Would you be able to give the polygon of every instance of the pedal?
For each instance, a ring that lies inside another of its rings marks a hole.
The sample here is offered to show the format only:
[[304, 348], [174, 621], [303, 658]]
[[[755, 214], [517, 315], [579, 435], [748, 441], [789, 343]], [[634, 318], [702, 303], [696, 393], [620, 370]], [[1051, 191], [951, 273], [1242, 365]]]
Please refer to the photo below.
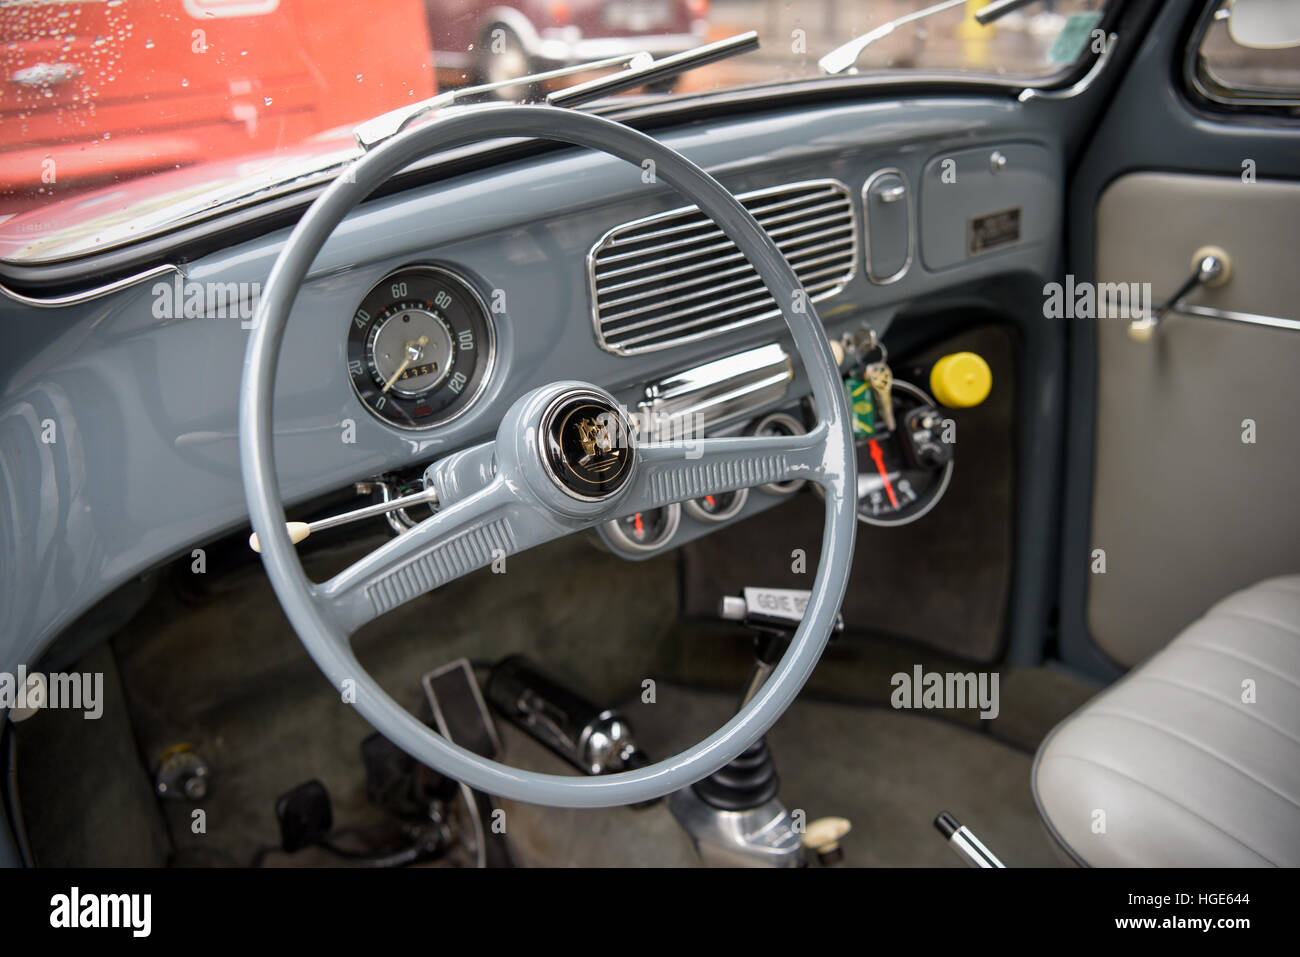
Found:
[[376, 805], [400, 820], [410, 823], [425, 822], [429, 819], [431, 802], [452, 800], [458, 792], [458, 784], [419, 763], [376, 731], [361, 743], [361, 754], [365, 775], [367, 797]]
[[[450, 741], [483, 757], [494, 759], [500, 750], [500, 741], [469, 661], [462, 658], [424, 674], [422, 682], [436, 729]], [[458, 781], [476, 836], [476, 864], [481, 867], [509, 867], [513, 865], [505, 837], [492, 829], [496, 809], [493, 798]]]
[[277, 799], [275, 809], [281, 837], [281, 849], [287, 853], [294, 853], [304, 848], [320, 844], [326, 840], [333, 827], [332, 804], [327, 790], [322, 782], [313, 779], [297, 786]]

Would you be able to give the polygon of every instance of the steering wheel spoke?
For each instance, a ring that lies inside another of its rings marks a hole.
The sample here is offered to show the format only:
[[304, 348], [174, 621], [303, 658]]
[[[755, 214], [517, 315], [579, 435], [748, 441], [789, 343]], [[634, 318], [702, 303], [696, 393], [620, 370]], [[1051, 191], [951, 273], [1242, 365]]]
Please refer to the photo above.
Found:
[[736, 436], [641, 444], [637, 447], [638, 475], [620, 511], [629, 514], [718, 493], [801, 479], [823, 484], [826, 472], [824, 461], [828, 427], [822, 422], [809, 432], [791, 435]]
[[375, 550], [329, 580], [313, 587], [313, 596], [349, 635], [370, 621], [415, 598], [506, 557], [574, 531], [578, 526], [548, 516], [529, 504], [502, 477], [496, 477], [482, 489], [446, 507]]

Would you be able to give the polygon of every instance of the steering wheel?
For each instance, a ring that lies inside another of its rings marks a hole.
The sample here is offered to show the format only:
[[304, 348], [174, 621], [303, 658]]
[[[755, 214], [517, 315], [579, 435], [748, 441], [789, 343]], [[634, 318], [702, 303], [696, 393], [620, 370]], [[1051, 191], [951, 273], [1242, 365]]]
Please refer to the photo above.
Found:
[[[326, 676], [376, 729], [415, 759], [484, 793], [523, 802], [564, 807], [601, 807], [649, 801], [691, 784], [718, 770], [758, 740], [789, 706], [817, 663], [834, 623], [850, 574], [856, 524], [856, 464], [846, 397], [821, 324], [798, 279], [771, 239], [733, 196], [697, 165], [650, 137], [611, 120], [556, 107], [504, 105], [451, 113], [398, 135], [360, 158], [313, 203], [286, 241], [266, 283], [244, 361], [240, 408], [241, 469], [248, 508], [270, 582], [301, 641]], [[806, 368], [820, 420], [807, 434], [648, 441], [638, 439], [634, 422], [609, 393], [589, 383], [560, 382], [526, 392], [505, 412], [494, 441], [449, 456], [429, 468], [440, 499], [436, 513], [321, 584], [307, 578], [286, 529], [274, 455], [272, 411], [277, 360], [292, 304], [313, 260], [346, 214], [397, 171], [432, 152], [493, 138], [522, 136], [551, 140], [604, 152], [638, 166], [651, 159], [659, 176], [712, 219], [746, 256], [776, 301]], [[680, 754], [638, 769], [593, 778], [543, 774], [515, 769], [455, 745], [403, 709], [361, 666], [348, 641], [361, 626], [393, 608], [505, 556], [622, 516], [710, 494], [796, 479], [812, 480], [826, 490], [824, 536], [810, 602], [789, 648], [761, 690], [722, 728]]]

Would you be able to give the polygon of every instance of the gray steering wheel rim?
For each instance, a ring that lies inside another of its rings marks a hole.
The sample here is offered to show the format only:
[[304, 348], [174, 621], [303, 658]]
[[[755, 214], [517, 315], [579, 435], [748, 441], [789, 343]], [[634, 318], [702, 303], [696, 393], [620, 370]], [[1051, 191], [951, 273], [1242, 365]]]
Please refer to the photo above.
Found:
[[[260, 538], [263, 563], [279, 600], [305, 648], [336, 688], [353, 690], [353, 705], [368, 722], [411, 756], [450, 777], [491, 795], [528, 803], [564, 807], [604, 807], [649, 801], [685, 787], [718, 770], [758, 740], [792, 703], [821, 656], [847, 588], [856, 531], [856, 461], [845, 392], [818, 316], [789, 264], [755, 220], [727, 190], [694, 163], [650, 137], [612, 120], [555, 107], [500, 105], [449, 114], [402, 133], [360, 158], [313, 203], [285, 242], [263, 290], [243, 365], [240, 407], [241, 470], [252, 527]], [[312, 597], [310, 584], [286, 529], [273, 451], [272, 402], [279, 352], [294, 299], [315, 258], [343, 217], [396, 172], [430, 153], [493, 138], [522, 136], [561, 142], [603, 152], [636, 166], [653, 159], [657, 175], [710, 217], [745, 255], [777, 302], [805, 366], [821, 421], [828, 427], [822, 451], [825, 522], [819, 563], [806, 613], [788, 649], [763, 687], [734, 717], [708, 737], [679, 754], [636, 770], [595, 777], [574, 777], [525, 771], [483, 758], [452, 743], [416, 719], [385, 692], [355, 658], [347, 635]]]

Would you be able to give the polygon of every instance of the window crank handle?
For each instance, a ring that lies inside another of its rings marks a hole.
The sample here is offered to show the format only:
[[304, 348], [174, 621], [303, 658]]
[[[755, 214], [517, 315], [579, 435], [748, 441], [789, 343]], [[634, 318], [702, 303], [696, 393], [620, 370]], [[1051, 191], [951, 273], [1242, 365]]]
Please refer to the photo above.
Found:
[[1149, 342], [1156, 327], [1166, 314], [1179, 308], [1188, 295], [1200, 286], [1219, 286], [1226, 282], [1230, 274], [1229, 259], [1224, 251], [1207, 247], [1199, 251], [1194, 260], [1194, 271], [1177, 289], [1172, 296], [1156, 307], [1152, 315], [1139, 318], [1130, 323], [1129, 332], [1130, 338], [1137, 342]]

